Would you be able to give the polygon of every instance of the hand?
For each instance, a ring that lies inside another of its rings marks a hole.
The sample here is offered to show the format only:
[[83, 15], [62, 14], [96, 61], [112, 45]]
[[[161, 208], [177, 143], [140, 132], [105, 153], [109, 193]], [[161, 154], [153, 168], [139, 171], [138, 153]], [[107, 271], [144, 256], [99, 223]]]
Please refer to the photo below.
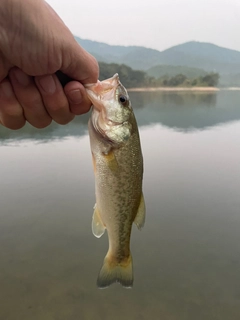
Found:
[[[69, 30], [49, 5], [43, 0], [1, 0], [0, 5], [0, 123], [11, 129], [20, 129], [27, 121], [36, 128], [43, 128], [49, 125], [52, 120], [60, 124], [65, 124], [72, 120], [74, 116], [89, 111], [91, 104], [87, 97], [83, 84], [97, 82], [99, 71], [97, 61], [78, 44]], [[58, 69], [76, 81], [69, 82], [63, 89], [55, 73]]]

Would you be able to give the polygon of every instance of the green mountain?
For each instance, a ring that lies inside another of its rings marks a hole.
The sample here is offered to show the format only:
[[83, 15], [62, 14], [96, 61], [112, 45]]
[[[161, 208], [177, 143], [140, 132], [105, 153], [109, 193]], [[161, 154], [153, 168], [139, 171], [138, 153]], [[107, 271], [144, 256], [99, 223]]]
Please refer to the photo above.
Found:
[[240, 73], [240, 52], [235, 50], [227, 49], [213, 44], [193, 41], [178, 45], [175, 46], [161, 52], [153, 49], [137, 46], [114, 46], [90, 40], [86, 40], [76, 37], [76, 40], [88, 51], [96, 57], [98, 61], [109, 63], [125, 64], [134, 69], [143, 70], [147, 70], [158, 65], [184, 66], [194, 68], [202, 69], [208, 72], [217, 72], [221, 74], [235, 74]]
[[181, 66], [163, 65], [158, 65], [147, 70], [147, 74], [150, 76], [157, 78], [159, 78], [165, 76], [172, 77], [181, 74], [185, 75], [187, 78], [192, 79], [197, 78], [200, 76], [204, 76], [208, 73], [205, 70], [197, 68], [193, 68], [185, 66]]
[[99, 61], [108, 63], [112, 63], [125, 64], [129, 66], [134, 69], [141, 70], [145, 70], [155, 65], [159, 64], [161, 53], [157, 50], [147, 48], [143, 47], [133, 46], [121, 46], [109, 45], [104, 43], [88, 40], [82, 39], [78, 37], [75, 37], [81, 46], [93, 55]]
[[235, 50], [227, 49], [213, 44], [200, 42], [192, 41], [172, 47], [162, 52], [162, 64], [179, 65], [187, 66], [191, 67], [200, 68], [209, 71], [217, 72], [221, 74], [234, 73], [239, 73], [240, 67], [240, 52]]

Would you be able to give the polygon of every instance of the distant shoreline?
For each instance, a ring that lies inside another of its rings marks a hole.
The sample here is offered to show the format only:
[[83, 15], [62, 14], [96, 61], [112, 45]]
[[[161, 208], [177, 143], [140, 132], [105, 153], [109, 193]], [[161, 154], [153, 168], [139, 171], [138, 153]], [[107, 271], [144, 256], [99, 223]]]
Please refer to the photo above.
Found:
[[235, 91], [240, 90], [240, 87], [219, 88], [216, 87], [145, 87], [141, 88], [132, 88], [126, 89], [130, 92], [146, 92], [165, 91], [188, 91], [195, 92], [193, 91], [202, 92], [216, 92], [222, 90], [230, 90]]

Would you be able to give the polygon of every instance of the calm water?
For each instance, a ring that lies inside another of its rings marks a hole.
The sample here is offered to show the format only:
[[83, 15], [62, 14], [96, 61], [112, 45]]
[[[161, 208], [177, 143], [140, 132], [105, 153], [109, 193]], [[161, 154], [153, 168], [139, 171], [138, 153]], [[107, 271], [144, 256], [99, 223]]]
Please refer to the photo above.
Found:
[[0, 283], [0, 320], [77, 320], [110, 320], [115, 319], [148, 320], [152, 319], [175, 320], [238, 320], [240, 316], [240, 99], [240, 92], [223, 91], [218, 93], [131, 93], [132, 101], [139, 124], [145, 163], [144, 187], [147, 209], [146, 225], [140, 233], [134, 225], [132, 235], [131, 248], [133, 256], [135, 281], [133, 289], [127, 290], [115, 285], [105, 290], [98, 290], [95, 285], [98, 272], [107, 250], [107, 235], [98, 240], [91, 233], [91, 223], [94, 200], [94, 182], [86, 123], [89, 115], [78, 118], [66, 126], [53, 125], [41, 131], [26, 127], [16, 133], [0, 127]]

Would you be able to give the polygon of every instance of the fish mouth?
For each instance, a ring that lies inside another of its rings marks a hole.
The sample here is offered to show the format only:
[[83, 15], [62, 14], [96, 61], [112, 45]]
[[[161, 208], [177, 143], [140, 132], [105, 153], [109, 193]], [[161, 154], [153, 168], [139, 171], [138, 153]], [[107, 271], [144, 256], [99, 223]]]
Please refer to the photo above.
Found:
[[84, 86], [86, 90], [88, 98], [89, 98], [92, 103], [93, 106], [99, 111], [103, 110], [102, 102], [113, 98], [115, 94], [115, 92], [117, 88], [120, 84], [120, 82], [118, 74], [117, 73], [112, 77], [103, 81], [97, 81], [97, 83], [89, 84], [87, 84]]
[[87, 91], [88, 90], [95, 91], [93, 92], [97, 93], [110, 90], [115, 87], [120, 83], [119, 78], [119, 76], [117, 72], [114, 76], [105, 80], [101, 81], [98, 80], [97, 83], [87, 84], [84, 85]]

